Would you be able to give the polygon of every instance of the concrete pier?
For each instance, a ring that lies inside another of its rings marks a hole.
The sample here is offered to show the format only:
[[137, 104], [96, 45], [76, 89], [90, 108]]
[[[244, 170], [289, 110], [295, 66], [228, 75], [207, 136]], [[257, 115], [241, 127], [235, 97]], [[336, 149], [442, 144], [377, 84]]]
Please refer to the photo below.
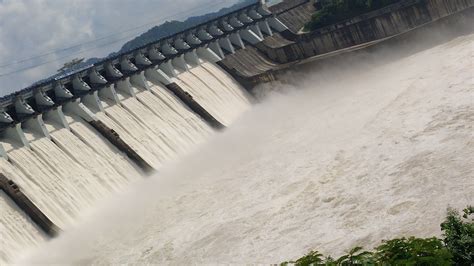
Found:
[[151, 166], [119, 136], [119, 134], [105, 125], [102, 121], [98, 120], [93, 120], [88, 122], [91, 126], [97, 130], [100, 134], [121, 151], [125, 153], [127, 156], [129, 158], [139, 166], [145, 173], [149, 174], [153, 173], [155, 169]]
[[165, 86], [170, 90], [170, 91], [174, 93], [177, 97], [193, 111], [197, 114], [210, 126], [215, 129], [220, 130], [226, 127], [216, 119], [206, 110], [197, 102], [196, 102], [190, 94], [185, 91], [177, 84], [173, 82]]
[[55, 237], [61, 230], [27, 197], [13, 181], [7, 178], [4, 174], [0, 173], [0, 189], [4, 191], [6, 194], [34, 223], [50, 237]]

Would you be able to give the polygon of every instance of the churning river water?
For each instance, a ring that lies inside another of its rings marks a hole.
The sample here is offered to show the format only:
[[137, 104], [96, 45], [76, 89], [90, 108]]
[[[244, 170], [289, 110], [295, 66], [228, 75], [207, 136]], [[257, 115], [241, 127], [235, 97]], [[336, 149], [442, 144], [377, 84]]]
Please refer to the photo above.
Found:
[[309, 67], [295, 72], [293, 85], [280, 85], [261, 102], [242, 114], [225, 132], [217, 134], [191, 154], [164, 168], [154, 177], [137, 183], [123, 193], [109, 200], [56, 239], [31, 252], [22, 262], [31, 263], [114, 263], [169, 263], [174, 264], [207, 263], [274, 263], [297, 258], [314, 249], [336, 256], [356, 245], [372, 248], [383, 239], [404, 236], [426, 237], [440, 234], [439, 226], [448, 206], [459, 208], [474, 203], [474, 35], [465, 35], [423, 50], [397, 57], [397, 51], [379, 51], [374, 55], [349, 56], [331, 64]]

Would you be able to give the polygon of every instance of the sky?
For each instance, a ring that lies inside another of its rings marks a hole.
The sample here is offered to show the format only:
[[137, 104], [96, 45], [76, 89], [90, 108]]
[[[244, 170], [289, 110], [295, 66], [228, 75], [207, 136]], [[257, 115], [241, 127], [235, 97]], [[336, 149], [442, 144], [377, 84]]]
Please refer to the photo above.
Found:
[[12, 93], [28, 86], [37, 81], [55, 73], [66, 62], [78, 57], [84, 58], [106, 56], [111, 52], [119, 50], [124, 43], [152, 27], [168, 20], [183, 20], [189, 16], [209, 13], [238, 2], [238, 0], [0, 0], [0, 96]]

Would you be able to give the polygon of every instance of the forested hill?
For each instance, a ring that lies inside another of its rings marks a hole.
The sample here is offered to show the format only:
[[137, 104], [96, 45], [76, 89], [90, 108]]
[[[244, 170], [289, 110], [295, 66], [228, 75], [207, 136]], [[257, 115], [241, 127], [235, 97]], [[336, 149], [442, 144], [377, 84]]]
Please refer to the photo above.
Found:
[[250, 4], [256, 2], [256, 0], [243, 0], [238, 3], [230, 7], [221, 9], [217, 12], [211, 13], [205, 15], [192, 17], [189, 18], [184, 21], [168, 21], [163, 24], [159, 26], [155, 26], [146, 32], [132, 40], [124, 44], [118, 53], [127, 51], [133, 49], [137, 48], [148, 43], [156, 40], [179, 32], [192, 27], [226, 14]]
[[[167, 21], [163, 24], [154, 27], [130, 41], [124, 44], [118, 52], [113, 52], [106, 57], [115, 56], [116, 54], [134, 49], [167, 36], [171, 35], [200, 24], [211, 20], [256, 2], [259, 0], [241, 0], [231, 7], [224, 8], [216, 12], [198, 16], [190, 17], [184, 21]], [[89, 66], [101, 60], [103, 58], [97, 58], [93, 57], [85, 60], [81, 62], [81, 59], [74, 59], [80, 62], [61, 69], [56, 74], [47, 78], [34, 83], [35, 84], [43, 82], [44, 80], [53, 78], [67, 74]]]
[[[146, 44], [167, 36], [171, 35], [213, 19], [226, 14], [250, 4], [257, 2], [257, 0], [242, 0], [230, 7], [224, 8], [216, 12], [198, 16], [190, 17], [184, 21], [168, 21], [158, 26], [152, 28], [146, 32], [126, 43], [122, 47], [118, 52], [114, 52], [108, 55], [113, 56], [119, 53], [131, 50], [132, 49], [137, 48]], [[69, 71], [82, 68], [95, 63], [101, 60], [101, 58], [89, 58], [83, 62], [67, 69]]]

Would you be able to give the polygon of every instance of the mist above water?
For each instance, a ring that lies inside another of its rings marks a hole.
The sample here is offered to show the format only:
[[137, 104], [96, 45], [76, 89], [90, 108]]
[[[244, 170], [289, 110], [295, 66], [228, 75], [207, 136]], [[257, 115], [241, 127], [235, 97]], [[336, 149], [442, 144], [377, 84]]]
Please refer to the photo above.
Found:
[[30, 256], [25, 262], [33, 263], [276, 263], [298, 257], [312, 249], [336, 256], [356, 245], [371, 248], [383, 239], [412, 235], [424, 237], [440, 234], [439, 225], [448, 206], [460, 208], [474, 202], [474, 85], [472, 73], [473, 65], [474, 35], [465, 35], [436, 46], [407, 55], [394, 50], [346, 56], [330, 62], [301, 68], [291, 75], [293, 86], [280, 86], [272, 90], [263, 102], [244, 114], [224, 132], [216, 135], [209, 143], [177, 163], [166, 167], [156, 176], [137, 184], [128, 191], [98, 208], [95, 214], [85, 218], [78, 227], [65, 233]]

